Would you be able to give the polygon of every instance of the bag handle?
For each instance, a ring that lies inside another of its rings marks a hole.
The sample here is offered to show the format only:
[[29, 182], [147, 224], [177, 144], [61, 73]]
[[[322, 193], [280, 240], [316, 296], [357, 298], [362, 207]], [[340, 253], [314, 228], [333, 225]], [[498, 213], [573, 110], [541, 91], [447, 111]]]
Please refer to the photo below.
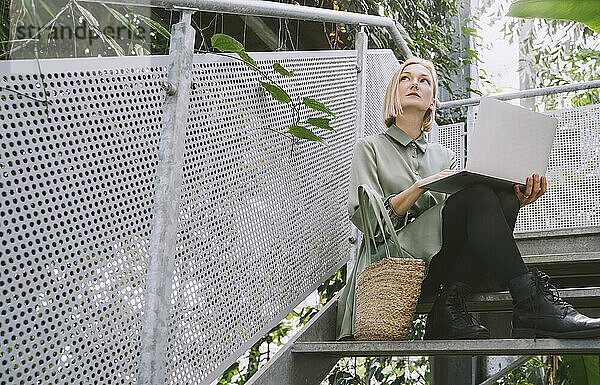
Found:
[[[402, 249], [394, 227], [388, 214], [379, 196], [367, 185], [360, 185], [358, 188], [359, 207], [361, 215], [361, 220], [363, 224], [365, 237], [369, 240], [372, 240], [374, 245], [376, 242], [372, 229], [372, 225], [368, 210], [370, 207], [375, 215], [378, 225], [385, 239], [386, 227], [389, 232], [391, 239], [402, 258], [415, 258], [405, 253], [403, 249]], [[371, 242], [366, 242], [365, 246], [368, 253], [372, 255], [371, 246]], [[388, 242], [384, 242], [387, 257], [391, 257], [387, 243]]]

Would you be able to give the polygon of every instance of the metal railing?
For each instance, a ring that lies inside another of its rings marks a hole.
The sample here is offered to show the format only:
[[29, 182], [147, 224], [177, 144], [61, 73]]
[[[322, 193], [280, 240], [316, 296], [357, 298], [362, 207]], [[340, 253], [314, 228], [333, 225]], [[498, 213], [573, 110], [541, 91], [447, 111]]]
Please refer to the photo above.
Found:
[[[569, 92], [591, 89], [600, 88], [600, 80], [556, 86], [524, 90], [509, 93], [489, 95], [488, 97], [500, 100], [511, 100], [521, 98], [526, 98]], [[437, 108], [440, 109], [467, 106], [471, 106], [479, 104], [481, 97], [470, 98], [444, 102], [439, 103]]]
[[[89, 2], [166, 8], [181, 11], [180, 22], [172, 26], [169, 52], [169, 62], [167, 80], [161, 83], [166, 92], [163, 111], [156, 190], [150, 239], [148, 275], [141, 339], [141, 346], [138, 376], [138, 384], [164, 384], [166, 363], [165, 351], [168, 341], [169, 304], [171, 300], [177, 238], [177, 224], [181, 197], [181, 186], [184, 158], [183, 141], [188, 114], [188, 107], [191, 91], [189, 82], [195, 37], [191, 23], [191, 15], [197, 11], [210, 11], [243, 15], [288, 18], [314, 21], [353, 24], [383, 27], [387, 29], [404, 57], [408, 58], [413, 56], [402, 36], [398, 25], [391, 18], [264, 1], [250, 0], [84, 0]], [[357, 57], [358, 87], [364, 88], [364, 78], [363, 66], [366, 56], [366, 35], [362, 31], [358, 35]], [[355, 121], [357, 134], [364, 132], [364, 92], [358, 92], [356, 103], [357, 116], [361, 117]]]
[[295, 19], [310, 21], [327, 22], [374, 26], [386, 28], [391, 35], [395, 43], [404, 57], [408, 58], [413, 56], [401, 33], [402, 27], [394, 19], [373, 15], [369, 15], [296, 5], [257, 0], [107, 0], [84, 0], [88, 2], [154, 7], [169, 8], [181, 10], [206, 11], [234, 14]]

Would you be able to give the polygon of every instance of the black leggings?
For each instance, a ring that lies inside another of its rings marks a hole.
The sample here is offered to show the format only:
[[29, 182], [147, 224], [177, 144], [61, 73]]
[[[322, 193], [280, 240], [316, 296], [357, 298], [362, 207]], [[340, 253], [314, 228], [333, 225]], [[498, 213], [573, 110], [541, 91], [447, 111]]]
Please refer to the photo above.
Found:
[[436, 286], [440, 283], [459, 281], [476, 287], [481, 277], [485, 277], [485, 270], [491, 271], [503, 285], [511, 279], [529, 271], [524, 263], [513, 236], [513, 232], [519, 209], [519, 201], [514, 192], [510, 190], [494, 190], [484, 185], [474, 185], [449, 196], [442, 212], [443, 223], [442, 228], [443, 241], [441, 250], [433, 257], [427, 279], [429, 286]]

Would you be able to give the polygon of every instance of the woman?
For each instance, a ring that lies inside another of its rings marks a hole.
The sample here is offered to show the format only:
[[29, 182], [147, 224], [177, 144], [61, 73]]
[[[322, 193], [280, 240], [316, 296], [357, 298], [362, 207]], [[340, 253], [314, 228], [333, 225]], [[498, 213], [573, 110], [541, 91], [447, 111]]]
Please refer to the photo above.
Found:
[[[423, 190], [421, 186], [453, 172], [456, 165], [455, 153], [438, 144], [428, 143], [424, 133], [430, 131], [434, 122], [437, 79], [432, 62], [413, 58], [403, 63], [388, 85], [384, 99], [383, 118], [388, 129], [385, 133], [364, 138], [357, 142], [354, 151], [349, 192], [349, 214], [353, 223], [361, 230], [362, 225], [358, 208], [358, 185], [367, 186], [381, 197], [403, 245], [414, 256], [425, 260], [427, 269], [422, 292], [438, 290], [432, 309], [427, 317], [425, 339], [464, 339], [489, 338], [489, 331], [467, 312], [465, 303], [478, 279], [486, 270], [493, 272], [497, 279], [509, 287], [514, 306], [512, 335], [516, 338], [551, 337], [581, 337], [600, 336], [600, 319], [592, 319], [580, 314], [555, 294], [555, 289], [548, 281], [548, 276], [538, 271], [529, 271], [525, 265], [512, 235], [519, 208], [535, 201], [546, 192], [547, 179], [536, 174], [528, 178], [523, 192], [515, 185], [514, 190], [494, 190], [482, 185], [475, 185], [451, 195]], [[354, 326], [355, 288], [356, 276], [369, 264], [384, 257], [385, 253], [366, 255], [365, 248], [361, 247], [355, 266], [341, 295], [338, 305], [337, 339], [352, 339]], [[375, 237], [380, 246], [385, 238], [379, 229], [374, 228]]]

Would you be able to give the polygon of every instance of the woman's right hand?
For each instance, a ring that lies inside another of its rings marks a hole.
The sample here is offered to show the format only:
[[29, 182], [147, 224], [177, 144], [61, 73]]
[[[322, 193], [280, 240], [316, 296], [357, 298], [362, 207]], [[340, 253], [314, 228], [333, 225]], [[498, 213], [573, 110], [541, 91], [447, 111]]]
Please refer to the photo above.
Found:
[[434, 181], [442, 178], [448, 175], [454, 174], [455, 173], [459, 171], [455, 170], [445, 169], [435, 174], [415, 182], [415, 185], [420, 188], [424, 185]]
[[427, 191], [420, 188], [421, 186], [446, 176], [458, 172], [455, 170], [446, 169], [428, 177], [417, 181], [410, 188], [405, 190], [391, 198], [390, 203], [395, 212], [399, 215], [405, 214], [416, 201], [421, 196]]

